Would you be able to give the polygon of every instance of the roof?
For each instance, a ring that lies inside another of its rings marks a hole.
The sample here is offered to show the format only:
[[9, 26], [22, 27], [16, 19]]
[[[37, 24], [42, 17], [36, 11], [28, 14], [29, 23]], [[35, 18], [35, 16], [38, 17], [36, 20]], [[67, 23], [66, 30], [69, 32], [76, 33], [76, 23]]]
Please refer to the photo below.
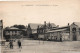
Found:
[[21, 30], [15, 27], [10, 27], [4, 30]]
[[38, 32], [37, 31], [36, 29], [36, 31], [32, 31], [33, 34]]
[[40, 24], [30, 23], [31, 30], [32, 29], [37, 29], [39, 27], [37, 26], [42, 26], [42, 24]]
[[22, 29], [22, 30], [26, 31], [28, 29]]
[[80, 22], [73, 22], [72, 25], [73, 23], [79, 27], [80, 27]]
[[68, 29], [70, 27], [68, 26], [62, 26], [64, 27], [60, 27], [52, 28], [52, 30], [63, 29]]
[[[39, 24], [33, 23], [29, 23], [29, 24], [32, 30], [33, 29], [37, 29], [38, 27], [38, 26], [43, 28], [44, 26], [44, 24]], [[53, 23], [48, 23], [46, 23], [47, 27], [49, 27], [49, 24], [50, 24], [51, 27], [55, 27], [57, 26]]]
[[51, 27], [55, 27], [57, 26], [53, 23], [49, 23], [53, 26]]
[[39, 28], [45, 28], [43, 27], [49, 28], [58, 27], [53, 23], [46, 23], [46, 27], [44, 24]]
[[63, 29], [59, 29], [48, 31], [47, 30], [47, 34], [49, 32], [58, 32], [68, 30], [65, 28]]
[[8, 28], [11, 29], [17, 29], [19, 28], [13, 27]]
[[33, 33], [37, 33], [37, 29], [32, 29], [32, 33], [35, 34]]
[[47, 31], [47, 33], [50, 32], [56, 32], [65, 31], [69, 31], [69, 26], [64, 26], [62, 27], [54, 28], [51, 30]]

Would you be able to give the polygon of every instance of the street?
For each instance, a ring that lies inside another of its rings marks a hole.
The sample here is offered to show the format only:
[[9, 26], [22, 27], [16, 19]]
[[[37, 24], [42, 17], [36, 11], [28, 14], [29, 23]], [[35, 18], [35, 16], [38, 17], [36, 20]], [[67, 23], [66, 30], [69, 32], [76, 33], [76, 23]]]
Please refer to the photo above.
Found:
[[22, 49], [20, 48], [18, 48], [17, 41], [13, 43], [14, 45], [13, 49], [10, 49], [9, 46], [5, 46], [9, 44], [8, 43], [7, 41], [4, 47], [3, 45], [2, 48], [0, 47], [1, 48], [3, 53], [80, 53], [80, 41], [70, 41], [58, 42], [50, 41], [46, 41], [32, 40], [23, 40], [22, 43]]

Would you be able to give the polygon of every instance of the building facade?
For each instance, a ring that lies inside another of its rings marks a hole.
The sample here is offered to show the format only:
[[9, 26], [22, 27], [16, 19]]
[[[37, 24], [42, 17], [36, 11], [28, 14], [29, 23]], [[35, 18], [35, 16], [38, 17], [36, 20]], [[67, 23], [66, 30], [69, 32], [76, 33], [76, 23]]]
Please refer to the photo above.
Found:
[[4, 29], [4, 33], [3, 33], [6, 40], [14, 39], [18, 39], [22, 38], [24, 34], [23, 35], [23, 30], [13, 27], [9, 27], [11, 28]]
[[46, 33], [49, 31], [53, 29], [51, 28], [56, 28], [57, 26], [53, 23], [48, 22], [50, 23], [46, 23], [46, 20], [42, 26], [38, 26], [37, 31], [38, 35], [38, 39], [47, 40], [48, 40], [49, 34], [50, 33]]
[[69, 40], [69, 36], [70, 34], [69, 30], [69, 26], [64, 26], [66, 27], [62, 27], [56, 28], [46, 32], [45, 34], [46, 40], [51, 40], [58, 41]]
[[32, 30], [30, 24], [28, 24], [27, 31], [27, 37], [31, 38], [30, 37], [32, 33]]
[[41, 24], [29, 23], [27, 29], [27, 36], [34, 39], [37, 39], [37, 35], [38, 37], [37, 32], [37, 28], [38, 26], [42, 26], [42, 24]]
[[80, 40], [80, 23], [78, 22], [73, 22], [70, 27], [70, 39], [71, 41], [75, 41]]
[[39, 40], [40, 39], [50, 40], [61, 41], [79, 41], [80, 39], [80, 23], [78, 22], [74, 22], [70, 25], [69, 26], [69, 22], [67, 26], [61, 27], [56, 27], [58, 26], [49, 28], [48, 29], [47, 25], [44, 24], [45, 28], [43, 27], [39, 27], [38, 25], [37, 31]]

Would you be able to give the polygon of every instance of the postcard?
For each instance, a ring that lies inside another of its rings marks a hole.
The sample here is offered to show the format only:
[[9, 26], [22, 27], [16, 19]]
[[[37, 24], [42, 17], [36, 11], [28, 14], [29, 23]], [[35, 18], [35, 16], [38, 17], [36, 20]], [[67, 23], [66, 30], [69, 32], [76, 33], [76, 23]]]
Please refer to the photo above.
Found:
[[80, 53], [80, 17], [79, 19], [80, 15], [80, 0], [22, 0], [24, 1], [20, 0], [6, 0], [8, 1], [2, 0], [4, 1], [0, 1], [0, 49], [1, 53]]

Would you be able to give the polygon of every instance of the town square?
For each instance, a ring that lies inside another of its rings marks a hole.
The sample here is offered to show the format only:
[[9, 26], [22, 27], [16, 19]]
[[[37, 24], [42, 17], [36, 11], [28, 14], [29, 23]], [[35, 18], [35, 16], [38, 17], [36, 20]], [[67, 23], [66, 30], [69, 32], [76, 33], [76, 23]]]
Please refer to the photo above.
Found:
[[0, 1], [0, 52], [3, 53], [80, 53], [80, 0], [37, 0], [31, 1], [31, 0], [29, 1], [13, 1], [15, 2], [11, 1], [10, 2], [8, 1]]

